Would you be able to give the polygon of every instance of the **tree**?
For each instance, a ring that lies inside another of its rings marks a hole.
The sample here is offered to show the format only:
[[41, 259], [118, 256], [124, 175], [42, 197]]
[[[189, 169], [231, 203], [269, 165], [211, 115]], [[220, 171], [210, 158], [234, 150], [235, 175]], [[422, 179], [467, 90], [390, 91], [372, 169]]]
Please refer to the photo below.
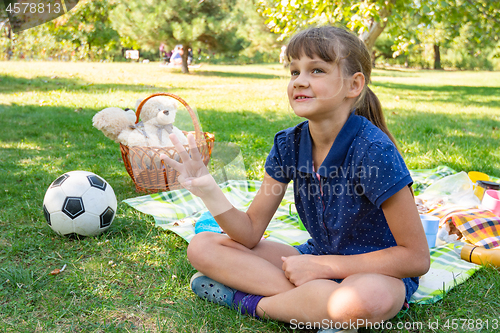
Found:
[[10, 23], [9, 18], [5, 9], [4, 2], [0, 0], [0, 38], [4, 38], [4, 37], [8, 39], [6, 46], [5, 51], [7, 55], [7, 60], [9, 60], [12, 55], [12, 27]]
[[468, 37], [468, 42], [466, 46], [468, 53], [473, 54], [478, 50], [496, 46], [499, 40], [498, 32], [500, 28], [500, 3], [496, 1], [482, 0], [422, 0], [419, 7], [419, 15], [413, 16], [407, 13], [399, 13], [406, 25], [391, 28], [390, 34], [399, 35], [399, 43], [395, 47], [397, 55], [408, 50], [408, 46], [418, 41], [431, 44], [434, 50], [434, 69], [441, 69], [441, 48], [450, 46], [455, 39], [466, 33]]
[[378, 0], [364, 1], [348, 0], [344, 1], [328, 0], [321, 1], [317, 0], [260, 0], [259, 5], [261, 14], [268, 17], [268, 24], [272, 31], [281, 35], [280, 40], [287, 38], [299, 29], [314, 25], [319, 25], [340, 23], [346, 26], [353, 31], [356, 31], [367, 46], [371, 50], [376, 40], [387, 26], [393, 13], [400, 11], [409, 6], [412, 1], [406, 0]]
[[[225, 52], [242, 50], [244, 40], [237, 35], [238, 26], [242, 23], [235, 19], [239, 14], [237, 8], [238, 0], [201, 0], [197, 1], [181, 0], [152, 0], [145, 2], [141, 0], [123, 0], [112, 13], [112, 18], [115, 27], [122, 37], [128, 37], [134, 40], [142, 47], [150, 50], [156, 49], [162, 41], [171, 48], [177, 44], [182, 44], [185, 51], [189, 49], [204, 46], [212, 51]], [[187, 52], [183, 52], [182, 73], [188, 73]]]
[[0, 22], [0, 38], [1, 38], [5, 36], [8, 40], [7, 44], [6, 42], [7, 47], [6, 47], [5, 51], [7, 55], [7, 60], [10, 60], [12, 53], [12, 29], [8, 18], [4, 19]]
[[[475, 39], [489, 44], [498, 42], [497, 31], [500, 31], [500, 2], [487, 0], [421, 0], [417, 1], [401, 0], [366, 0], [362, 1], [348, 0], [260, 0], [260, 13], [268, 18], [267, 23], [274, 32], [280, 34], [281, 39], [288, 38], [297, 30], [308, 26], [339, 23], [358, 33], [367, 46], [371, 50], [376, 40], [384, 30], [394, 39], [394, 56], [407, 52], [410, 46], [426, 34], [428, 39], [433, 28], [436, 42], [436, 63], [439, 55], [439, 48], [444, 36], [452, 39], [457, 37], [461, 27], [472, 23], [476, 30]], [[440, 35], [442, 31], [446, 31], [445, 35]]]
[[77, 48], [83, 48], [88, 47], [89, 51], [93, 48], [97, 48], [102, 49], [110, 45], [113, 47], [119, 44], [119, 34], [113, 29], [109, 14], [116, 4], [115, 0], [81, 0], [76, 8], [64, 15], [48, 23], [51, 33], [55, 35], [59, 40], [66, 40], [72, 43]]
[[0, 22], [3, 22], [9, 19], [8, 18], [7, 12], [4, 3], [4, 1], [0, 1]]
[[241, 60], [253, 61], [260, 62], [273, 59], [275, 61], [279, 59], [279, 55], [281, 44], [276, 39], [276, 35], [265, 25], [265, 18], [260, 15], [257, 11], [257, 0], [238, 0], [237, 9], [234, 14], [233, 18], [238, 24], [237, 36], [245, 41], [243, 50], [239, 51], [233, 55]]
[[8, 40], [6, 49], [7, 59], [8, 60], [10, 60], [10, 57], [12, 52], [11, 48], [12, 40], [12, 30], [7, 13], [5, 9], [4, 2], [0, 0], [0, 38], [3, 38], [5, 36]]

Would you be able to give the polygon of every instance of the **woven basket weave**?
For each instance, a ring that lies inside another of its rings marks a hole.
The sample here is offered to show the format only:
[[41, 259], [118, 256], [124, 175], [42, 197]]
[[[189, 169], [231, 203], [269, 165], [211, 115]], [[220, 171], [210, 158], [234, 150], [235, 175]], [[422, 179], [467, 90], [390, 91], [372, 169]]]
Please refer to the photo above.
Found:
[[[174, 147], [127, 146], [120, 143], [120, 148], [125, 167], [136, 187], [137, 192], [144, 192], [149, 193], [172, 190], [179, 187], [178, 176], [178, 172], [166, 164], [160, 159], [160, 155], [164, 154], [175, 160], [179, 161], [179, 157]], [[202, 132], [197, 118], [194, 112], [191, 108], [183, 99], [176, 95], [169, 93], [155, 93], [143, 100], [137, 108], [136, 113], [136, 125], [139, 121], [141, 111], [144, 104], [151, 98], [157, 96], [167, 96], [175, 99], [185, 106], [193, 122], [194, 127], [194, 131], [189, 132], [183, 131], [184, 134], [192, 133], [195, 137], [197, 146], [202, 156], [203, 162], [208, 165], [215, 139], [213, 134], [206, 132]], [[184, 148], [189, 151], [189, 146], [185, 144]]]

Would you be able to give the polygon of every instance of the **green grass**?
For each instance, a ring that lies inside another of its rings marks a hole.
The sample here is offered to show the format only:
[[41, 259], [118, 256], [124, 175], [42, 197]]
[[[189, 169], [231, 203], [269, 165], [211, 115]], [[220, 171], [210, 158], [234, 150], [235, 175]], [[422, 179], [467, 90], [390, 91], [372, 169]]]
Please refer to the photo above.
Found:
[[[224, 308], [205, 304], [190, 292], [187, 281], [194, 272], [186, 258], [186, 242], [174, 234], [155, 228], [153, 219], [119, 203], [117, 215], [109, 232], [94, 238], [72, 240], [57, 236], [44, 221], [42, 210], [43, 196], [49, 184], [64, 172], [79, 169], [95, 172], [105, 178], [113, 187], [119, 201], [138, 195], [122, 163], [118, 145], [107, 139], [91, 125], [91, 117], [103, 108], [111, 106], [134, 107], [135, 101], [156, 92], [169, 92], [179, 95], [197, 110], [203, 129], [215, 134], [217, 141], [233, 141], [241, 146], [248, 178], [262, 179], [265, 158], [272, 144], [273, 134], [300, 121], [289, 108], [286, 97], [287, 73], [280, 65], [250, 66], [204, 66], [187, 75], [154, 64], [129, 64], [30, 62], [2, 62], [0, 69], [0, 332], [287, 332], [292, 330], [285, 324], [251, 319]], [[409, 168], [416, 169], [447, 165], [457, 170], [476, 170], [500, 177], [500, 76], [493, 72], [460, 72], [400, 70], [375, 70], [372, 87], [384, 105], [388, 125], [398, 141]], [[468, 331], [448, 329], [433, 330], [425, 325], [438, 319], [443, 326], [447, 319], [498, 320], [500, 276], [498, 270], [487, 268], [477, 273], [467, 282], [446, 295], [443, 301], [431, 306], [418, 306], [392, 320], [393, 324], [424, 322], [423, 332]], [[61, 268], [65, 263], [68, 268], [59, 275], [48, 275], [55, 268]]]

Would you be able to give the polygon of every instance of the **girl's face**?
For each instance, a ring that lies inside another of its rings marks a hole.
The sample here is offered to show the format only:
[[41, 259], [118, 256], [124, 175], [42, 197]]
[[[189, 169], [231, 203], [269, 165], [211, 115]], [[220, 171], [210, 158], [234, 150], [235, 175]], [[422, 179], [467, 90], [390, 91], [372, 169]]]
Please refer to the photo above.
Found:
[[349, 113], [352, 102], [346, 98], [349, 92], [349, 80], [344, 79], [338, 65], [327, 62], [316, 56], [312, 58], [304, 55], [299, 59], [292, 59], [290, 66], [291, 77], [287, 90], [290, 104], [292, 108], [297, 115], [311, 120], [314, 119], [321, 120], [339, 111], [345, 112]]

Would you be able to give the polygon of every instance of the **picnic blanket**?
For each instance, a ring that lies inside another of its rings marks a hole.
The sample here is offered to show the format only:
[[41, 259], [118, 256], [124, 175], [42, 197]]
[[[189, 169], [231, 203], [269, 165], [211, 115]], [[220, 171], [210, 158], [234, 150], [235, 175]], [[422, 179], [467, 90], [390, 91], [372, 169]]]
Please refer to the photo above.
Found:
[[[188, 190], [182, 189], [173, 191], [154, 194], [123, 200], [129, 205], [137, 210], [154, 217], [156, 226], [174, 232], [188, 242], [195, 236], [194, 225], [198, 218], [207, 211], [201, 199], [192, 195]], [[442, 298], [444, 293], [468, 279], [480, 266], [462, 260], [452, 244], [448, 244], [431, 249], [431, 267], [428, 273], [420, 278], [420, 286], [409, 302], [424, 304], [434, 303]], [[300, 245], [310, 237], [307, 232], [299, 228], [299, 220], [295, 210], [293, 194], [293, 187], [289, 186], [285, 195], [266, 231], [267, 239], [291, 245]], [[261, 182], [253, 180], [230, 180], [219, 185], [233, 206], [244, 211], [248, 208], [254, 196], [260, 188]], [[416, 170], [410, 171], [413, 179], [416, 193], [420, 192], [435, 181], [445, 176], [457, 173], [453, 169], [443, 166], [434, 169]]]
[[500, 217], [490, 211], [481, 209], [471, 209], [464, 212], [453, 213], [445, 217], [443, 220], [452, 222], [467, 240], [471, 243], [477, 246], [481, 246], [487, 249], [494, 248], [500, 246]]

